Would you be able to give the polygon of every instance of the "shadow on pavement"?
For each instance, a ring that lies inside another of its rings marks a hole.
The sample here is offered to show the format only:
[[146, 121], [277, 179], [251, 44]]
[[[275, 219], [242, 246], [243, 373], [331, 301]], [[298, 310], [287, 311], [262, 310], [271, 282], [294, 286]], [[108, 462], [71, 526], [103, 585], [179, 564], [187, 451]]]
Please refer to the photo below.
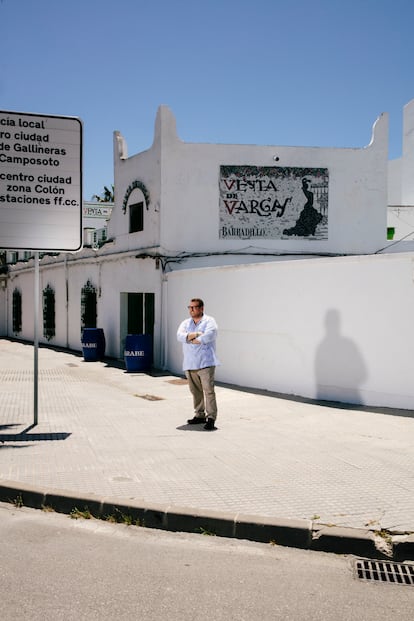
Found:
[[265, 389], [246, 388], [232, 384], [228, 384], [220, 382], [216, 382], [216, 386], [220, 386], [227, 389], [252, 394], [270, 397], [295, 402], [313, 405], [317, 405], [321, 407], [336, 409], [340, 409], [352, 411], [366, 412], [389, 415], [414, 418], [414, 410], [377, 406], [367, 406], [362, 404], [348, 403], [310, 398], [269, 391]]
[[[29, 433], [36, 425], [32, 424], [21, 432], [17, 433], [5, 433], [7, 434], [0, 433], [0, 443], [9, 442], [24, 442], [65, 440], [72, 434], [68, 432], [56, 432], [50, 433], [46, 432], [40, 433]], [[12, 424], [10, 425], [1, 425], [0, 430], [16, 426]]]
[[217, 431], [219, 427], [215, 427], [214, 429], [207, 431], [204, 429], [203, 425], [194, 425], [184, 424], [177, 427], [176, 428], [177, 430], [188, 431], [200, 431], [206, 433], [211, 433], [211, 431]]

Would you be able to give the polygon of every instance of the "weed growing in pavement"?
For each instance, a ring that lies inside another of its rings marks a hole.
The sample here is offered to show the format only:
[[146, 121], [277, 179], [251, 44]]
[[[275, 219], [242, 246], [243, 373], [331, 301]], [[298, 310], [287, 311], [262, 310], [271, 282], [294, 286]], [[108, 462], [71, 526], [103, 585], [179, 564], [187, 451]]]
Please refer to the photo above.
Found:
[[88, 508], [87, 507], [82, 511], [75, 507], [75, 508], [71, 510], [70, 515], [71, 519], [77, 519], [81, 518], [86, 519], [90, 519], [93, 517]]
[[139, 526], [144, 526], [144, 521], [138, 518], [134, 520], [131, 515], [122, 513], [119, 509], [115, 508], [115, 514], [107, 515], [104, 519], [109, 522], [114, 523], [122, 523], [128, 526], [132, 525]]
[[129, 515], [120, 513], [119, 520], [119, 522], [124, 523], [124, 524], [129, 526], [133, 524], [133, 520], [131, 516]]
[[117, 521], [124, 524], [129, 525], [127, 526], [133, 525], [140, 526], [142, 525], [140, 519], [138, 518], [134, 520], [131, 515], [122, 513], [119, 509], [116, 510], [119, 515]]
[[16, 508], [20, 508], [23, 507], [23, 500], [21, 494], [20, 494], [14, 499], [13, 503]]
[[390, 533], [388, 531], [384, 530], [380, 530], [378, 531], [374, 531], [374, 534], [380, 537], [386, 541], [386, 542], [391, 544], [392, 542], [392, 537]]
[[112, 514], [110, 515], [105, 516], [104, 520], [110, 523], [117, 523], [117, 521], [116, 517]]
[[55, 512], [54, 508], [49, 505], [42, 505], [41, 508], [42, 511], [47, 512]]
[[[115, 508], [115, 513], [110, 514], [105, 516], [98, 517], [96, 518], [111, 523], [119, 523], [124, 524], [128, 526], [132, 525], [139, 526], [145, 526], [144, 520], [141, 520], [138, 518], [134, 520], [132, 516], [128, 514], [122, 513], [119, 509]], [[76, 507], [71, 510], [69, 516], [73, 519], [92, 519], [95, 517], [86, 506], [83, 511]], [[43, 510], [48, 510], [53, 511], [54, 508], [42, 507]]]
[[199, 529], [198, 529], [202, 535], [211, 536], [216, 536], [216, 534], [214, 532], [207, 529], [202, 528], [204, 527], [199, 527]]
[[121, 513], [120, 518], [122, 522], [123, 523], [129, 526], [133, 524], [134, 522], [131, 515]]

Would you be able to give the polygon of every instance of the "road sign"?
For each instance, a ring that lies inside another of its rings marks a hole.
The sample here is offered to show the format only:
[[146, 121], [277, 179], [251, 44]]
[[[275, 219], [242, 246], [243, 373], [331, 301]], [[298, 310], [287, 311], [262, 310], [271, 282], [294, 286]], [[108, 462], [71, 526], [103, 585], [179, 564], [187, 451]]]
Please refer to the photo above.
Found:
[[82, 244], [82, 122], [78, 118], [6, 111], [0, 111], [0, 249], [72, 251], [78, 250]]

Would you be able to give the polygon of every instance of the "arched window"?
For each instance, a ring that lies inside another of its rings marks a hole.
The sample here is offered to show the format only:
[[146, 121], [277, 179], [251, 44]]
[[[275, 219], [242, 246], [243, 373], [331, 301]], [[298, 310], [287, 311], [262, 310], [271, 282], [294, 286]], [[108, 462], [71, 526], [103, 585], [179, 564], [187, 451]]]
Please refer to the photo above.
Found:
[[20, 291], [16, 287], [13, 292], [12, 299], [12, 315], [13, 333], [20, 333], [22, 328], [22, 296]]
[[85, 328], [97, 328], [97, 293], [96, 289], [89, 279], [81, 291], [81, 332]]
[[43, 291], [43, 335], [49, 342], [55, 335], [55, 293], [49, 284]]

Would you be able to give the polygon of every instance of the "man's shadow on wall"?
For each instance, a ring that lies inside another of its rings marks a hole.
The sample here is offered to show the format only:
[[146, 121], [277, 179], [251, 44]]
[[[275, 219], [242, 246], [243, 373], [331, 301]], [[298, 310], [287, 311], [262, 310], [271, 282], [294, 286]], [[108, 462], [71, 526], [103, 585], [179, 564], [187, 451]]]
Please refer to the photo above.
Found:
[[360, 392], [360, 387], [366, 380], [368, 376], [367, 369], [363, 358], [358, 348], [353, 340], [341, 335], [340, 314], [336, 309], [329, 309], [325, 317], [325, 327], [326, 331], [323, 339], [317, 348], [315, 360], [316, 396], [317, 400], [334, 401], [358, 405], [362, 405], [364, 402]]

